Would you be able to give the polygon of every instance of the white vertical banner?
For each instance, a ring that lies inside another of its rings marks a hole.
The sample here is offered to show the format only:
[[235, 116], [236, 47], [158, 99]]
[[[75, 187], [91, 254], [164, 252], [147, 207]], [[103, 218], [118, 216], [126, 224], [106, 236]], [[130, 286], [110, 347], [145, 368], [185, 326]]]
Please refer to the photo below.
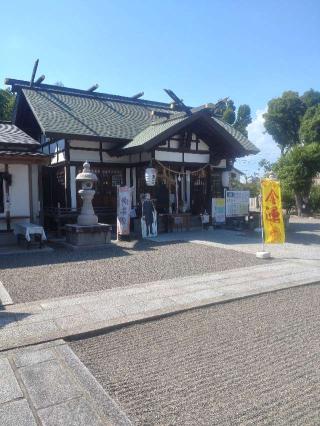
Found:
[[121, 187], [117, 185], [117, 235], [130, 235], [130, 222], [131, 200], [132, 196], [131, 195], [131, 189], [127, 186]]
[[190, 170], [187, 170], [186, 173], [186, 197], [187, 209], [189, 210], [191, 205], [190, 201], [191, 189], [191, 175]]

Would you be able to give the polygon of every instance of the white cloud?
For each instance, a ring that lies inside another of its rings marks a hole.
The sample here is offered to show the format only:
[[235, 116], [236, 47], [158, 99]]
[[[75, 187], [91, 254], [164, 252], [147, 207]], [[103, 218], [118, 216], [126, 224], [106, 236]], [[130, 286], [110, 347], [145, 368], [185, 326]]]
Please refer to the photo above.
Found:
[[238, 159], [236, 162], [235, 166], [244, 172], [248, 175], [258, 172], [259, 167], [258, 164], [261, 159], [265, 159], [272, 162], [276, 161], [280, 154], [280, 150], [273, 139], [269, 134], [265, 133], [264, 120], [263, 115], [266, 111], [266, 109], [262, 110], [257, 110], [255, 116], [254, 120], [247, 126], [249, 140], [257, 146], [260, 151], [258, 155], [252, 155]]

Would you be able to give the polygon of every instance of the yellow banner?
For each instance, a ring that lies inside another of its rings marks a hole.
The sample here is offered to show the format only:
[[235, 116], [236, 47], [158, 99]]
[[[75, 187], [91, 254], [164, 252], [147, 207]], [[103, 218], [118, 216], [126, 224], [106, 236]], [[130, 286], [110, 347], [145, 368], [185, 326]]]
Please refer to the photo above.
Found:
[[263, 217], [264, 239], [265, 243], [285, 243], [285, 234], [282, 209], [280, 182], [268, 179], [264, 179], [261, 181], [262, 195], [262, 213]]

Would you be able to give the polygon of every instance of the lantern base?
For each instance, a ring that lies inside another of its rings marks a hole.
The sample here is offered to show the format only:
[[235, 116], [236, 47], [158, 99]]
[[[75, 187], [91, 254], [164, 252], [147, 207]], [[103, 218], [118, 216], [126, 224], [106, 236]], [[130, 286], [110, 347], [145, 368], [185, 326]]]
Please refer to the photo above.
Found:
[[74, 224], [72, 225], [66, 225], [66, 239], [67, 245], [73, 248], [84, 247], [100, 247], [107, 244], [111, 243], [111, 238], [112, 226], [107, 224], [99, 224], [87, 226], [83, 226]]
[[256, 252], [256, 257], [262, 259], [270, 259], [271, 257], [271, 256], [270, 252], [264, 251], [259, 251], [261, 252]]

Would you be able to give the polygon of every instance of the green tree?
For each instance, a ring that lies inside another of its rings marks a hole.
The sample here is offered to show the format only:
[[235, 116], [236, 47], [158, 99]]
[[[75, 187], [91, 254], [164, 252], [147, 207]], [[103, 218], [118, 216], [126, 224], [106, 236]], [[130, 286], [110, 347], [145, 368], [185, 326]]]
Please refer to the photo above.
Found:
[[300, 131], [300, 138], [302, 143], [311, 143], [315, 142], [320, 143], [320, 104], [313, 106], [308, 108], [301, 122]]
[[307, 108], [305, 104], [297, 92], [289, 91], [285, 91], [281, 97], [273, 99], [268, 103], [268, 111], [263, 116], [265, 120], [264, 124], [267, 132], [271, 135], [280, 148], [282, 154], [289, 148], [299, 143], [300, 141], [299, 136], [300, 124], [303, 116]]
[[234, 127], [244, 135], [247, 137], [248, 133], [246, 129], [248, 125], [252, 122], [251, 114], [251, 110], [249, 106], [250, 105], [245, 104], [241, 105], [240, 105], [237, 111], [237, 116], [236, 120], [234, 124]]
[[226, 122], [231, 125], [235, 122], [236, 115], [235, 112], [236, 108], [233, 101], [232, 100], [228, 100], [225, 106], [225, 108], [223, 112], [222, 113], [222, 119]]
[[263, 171], [263, 175], [266, 176], [270, 173], [273, 169], [274, 164], [270, 162], [271, 161], [265, 159], [261, 159], [258, 164], [259, 165], [259, 169], [262, 169]]
[[274, 167], [274, 169], [280, 180], [284, 190], [288, 193], [294, 193], [294, 196], [298, 215], [302, 214], [302, 204], [308, 205], [313, 180], [320, 170], [320, 144], [316, 143], [310, 143], [312, 144], [300, 145], [296, 145], [286, 152], [277, 162]]
[[0, 89], [0, 120], [6, 121], [10, 121], [12, 118], [12, 114], [14, 106], [15, 99], [15, 95], [11, 92], [7, 90]]
[[301, 99], [305, 104], [307, 108], [313, 107], [314, 106], [320, 104], [320, 92], [313, 89], [311, 89], [307, 91], [301, 96]]

